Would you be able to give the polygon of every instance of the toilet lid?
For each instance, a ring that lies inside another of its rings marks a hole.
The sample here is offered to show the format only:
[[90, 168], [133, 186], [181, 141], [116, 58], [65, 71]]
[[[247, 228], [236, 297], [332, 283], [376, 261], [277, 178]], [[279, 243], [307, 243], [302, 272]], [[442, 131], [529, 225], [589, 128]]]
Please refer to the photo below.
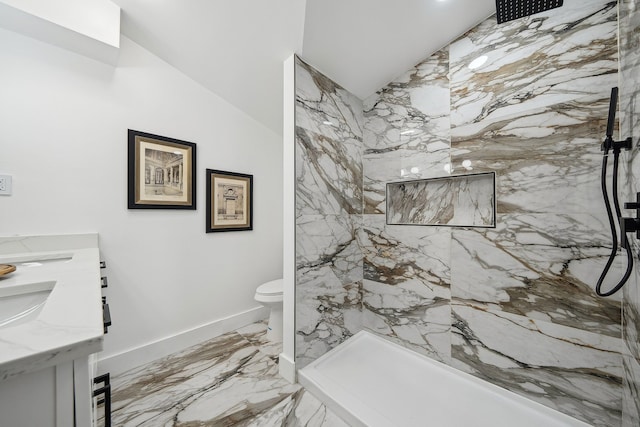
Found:
[[256, 293], [264, 295], [279, 295], [283, 293], [283, 288], [282, 279], [278, 279], [268, 282], [264, 283], [257, 288]]

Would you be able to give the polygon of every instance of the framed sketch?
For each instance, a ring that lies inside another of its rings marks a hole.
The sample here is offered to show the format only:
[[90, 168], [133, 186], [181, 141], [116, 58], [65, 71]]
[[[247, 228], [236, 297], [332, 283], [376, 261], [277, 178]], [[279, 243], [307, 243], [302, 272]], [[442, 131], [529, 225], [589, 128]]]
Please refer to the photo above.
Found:
[[252, 199], [253, 175], [206, 169], [206, 232], [240, 231], [245, 230], [252, 230], [253, 204]]
[[175, 139], [132, 130], [128, 130], [128, 209], [196, 209], [196, 178], [195, 174], [196, 156], [196, 144]]

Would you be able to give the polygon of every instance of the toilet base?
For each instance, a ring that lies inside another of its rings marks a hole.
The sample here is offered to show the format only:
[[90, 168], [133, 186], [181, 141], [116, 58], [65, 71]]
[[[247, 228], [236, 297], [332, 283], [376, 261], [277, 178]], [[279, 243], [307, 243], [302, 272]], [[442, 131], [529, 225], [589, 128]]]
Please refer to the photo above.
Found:
[[283, 315], [282, 304], [279, 304], [279, 306], [272, 306], [270, 312], [268, 324], [266, 337], [269, 341], [276, 342], [281, 342], [283, 339]]

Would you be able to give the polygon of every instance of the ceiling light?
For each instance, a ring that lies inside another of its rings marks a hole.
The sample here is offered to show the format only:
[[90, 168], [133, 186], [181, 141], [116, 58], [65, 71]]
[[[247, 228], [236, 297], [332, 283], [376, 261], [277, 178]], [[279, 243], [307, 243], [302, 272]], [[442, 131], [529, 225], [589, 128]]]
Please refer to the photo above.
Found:
[[410, 170], [412, 174], [416, 174], [421, 170], [417, 167], [412, 167]]
[[478, 68], [485, 64], [485, 63], [488, 59], [488, 56], [484, 55], [482, 55], [471, 62], [468, 66], [469, 69], [473, 70]]

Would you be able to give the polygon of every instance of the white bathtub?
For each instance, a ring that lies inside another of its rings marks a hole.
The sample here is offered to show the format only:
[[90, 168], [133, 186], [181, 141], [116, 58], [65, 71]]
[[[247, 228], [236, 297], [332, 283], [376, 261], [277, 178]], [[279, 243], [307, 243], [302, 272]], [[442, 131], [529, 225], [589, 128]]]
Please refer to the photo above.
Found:
[[588, 426], [588, 424], [470, 375], [418, 354], [368, 332], [361, 331], [340, 345], [298, 372], [299, 382], [328, 407], [352, 426], [387, 427], [472, 427], [537, 427]]

